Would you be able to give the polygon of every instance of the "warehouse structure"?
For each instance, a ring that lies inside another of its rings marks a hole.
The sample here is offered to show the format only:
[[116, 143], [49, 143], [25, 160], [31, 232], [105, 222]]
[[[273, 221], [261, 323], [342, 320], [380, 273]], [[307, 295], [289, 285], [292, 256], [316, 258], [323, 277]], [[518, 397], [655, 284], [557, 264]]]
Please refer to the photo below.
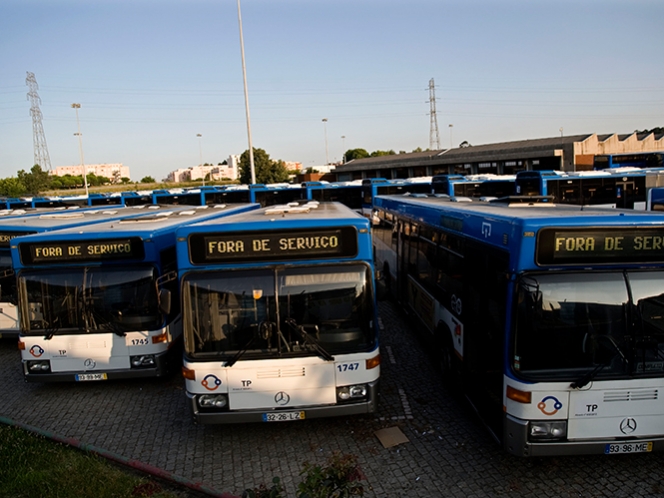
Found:
[[595, 155], [626, 153], [664, 151], [664, 134], [642, 133], [633, 133], [626, 135], [611, 134], [603, 135], [592, 134], [518, 141], [475, 146], [464, 144], [458, 148], [357, 159], [338, 166], [334, 171], [337, 181], [348, 181], [366, 178], [405, 178], [427, 176], [438, 174], [512, 174], [524, 170], [551, 170], [574, 171], [592, 170]]

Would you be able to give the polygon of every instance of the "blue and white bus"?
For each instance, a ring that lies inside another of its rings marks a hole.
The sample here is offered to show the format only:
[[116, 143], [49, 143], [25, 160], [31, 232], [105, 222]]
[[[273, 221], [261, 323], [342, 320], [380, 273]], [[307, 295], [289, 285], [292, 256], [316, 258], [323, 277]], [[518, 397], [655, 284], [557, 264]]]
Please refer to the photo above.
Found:
[[368, 219], [338, 203], [310, 202], [277, 206], [179, 228], [177, 251], [181, 282], [185, 356], [183, 370], [188, 398], [195, 421], [202, 424], [285, 421], [373, 412], [376, 408], [380, 363], [372, 254]]
[[18, 296], [16, 290], [16, 277], [12, 267], [10, 244], [13, 239], [20, 236], [79, 226], [146, 212], [147, 209], [112, 207], [108, 209], [102, 206], [93, 208], [52, 208], [18, 209], [1, 212], [0, 217], [0, 338], [18, 338], [19, 334], [18, 311]]
[[362, 188], [361, 192], [362, 198], [362, 214], [366, 217], [371, 217], [373, 205], [373, 198], [378, 195], [392, 195], [408, 193], [431, 193], [432, 189], [432, 177], [413, 177], [415, 178], [390, 180], [383, 178], [368, 178], [362, 180]]
[[619, 168], [610, 170], [579, 172], [544, 171], [523, 171], [516, 174], [515, 194], [527, 196], [549, 196], [553, 202], [565, 204], [586, 205], [628, 209], [645, 210], [649, 189], [664, 185], [664, 169], [641, 170], [634, 168]]
[[485, 174], [469, 175], [465, 176], [461, 175], [455, 175], [441, 174], [432, 176], [431, 184], [433, 193], [443, 194], [456, 197], [468, 197], [472, 198], [493, 197], [499, 198], [514, 195], [516, 175], [503, 175]]
[[593, 170], [600, 170], [625, 167], [648, 168], [660, 168], [664, 167], [664, 152], [641, 152], [639, 153], [603, 154], [594, 156], [593, 165]]
[[162, 376], [181, 365], [181, 320], [177, 279], [175, 229], [185, 224], [244, 211], [258, 205], [242, 205], [192, 208], [184, 206], [133, 208], [121, 208], [125, 215], [108, 221], [14, 238], [11, 242], [12, 263], [16, 272], [21, 333], [19, 339], [24, 374], [26, 381], [96, 381], [121, 378]]
[[470, 202], [457, 204], [443, 198], [404, 196], [378, 196], [374, 202], [381, 223], [372, 230], [377, 265], [386, 264], [392, 289], [429, 341], [449, 387], [465, 395], [507, 452], [522, 456], [638, 453], [664, 450], [664, 376], [664, 217], [655, 213], [555, 205], [551, 203]]

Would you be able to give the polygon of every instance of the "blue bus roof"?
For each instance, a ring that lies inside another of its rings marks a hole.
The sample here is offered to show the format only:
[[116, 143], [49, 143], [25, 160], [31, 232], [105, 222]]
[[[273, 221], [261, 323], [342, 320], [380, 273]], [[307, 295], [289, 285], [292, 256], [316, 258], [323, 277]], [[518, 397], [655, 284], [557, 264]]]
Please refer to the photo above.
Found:
[[216, 206], [185, 206], [181, 205], [169, 206], [126, 207], [119, 210], [113, 215], [108, 211], [110, 216], [105, 219], [98, 219], [91, 223], [68, 226], [62, 226], [58, 229], [51, 232], [31, 235], [17, 240], [20, 242], [26, 240], [34, 241], [59, 239], [65, 240], [89, 237], [100, 238], [138, 235], [150, 237], [162, 232], [173, 232], [182, 225], [207, 219], [239, 213], [259, 207], [255, 204], [233, 204]]
[[[453, 198], [448, 199], [422, 196], [376, 196], [373, 206], [406, 216], [414, 222], [442, 228], [509, 253], [512, 271], [527, 269], [559, 267], [597, 266], [623, 266], [664, 265], [664, 215], [653, 212], [594, 208], [571, 205], [558, 205], [551, 203], [529, 203], [520, 198], [518, 202], [453, 202]], [[658, 245], [652, 251], [636, 254], [634, 247], [619, 254], [617, 245], [603, 251], [598, 247], [579, 247], [576, 255], [561, 257], [553, 254], [550, 236], [546, 260], [542, 256], [545, 244], [539, 246], [541, 234], [554, 234], [558, 237], [566, 237], [573, 241], [624, 239], [627, 246], [628, 235], [643, 237], [644, 250], [646, 244]], [[649, 243], [644, 241], [648, 236], [654, 237]], [[657, 237], [661, 242], [651, 242]]]

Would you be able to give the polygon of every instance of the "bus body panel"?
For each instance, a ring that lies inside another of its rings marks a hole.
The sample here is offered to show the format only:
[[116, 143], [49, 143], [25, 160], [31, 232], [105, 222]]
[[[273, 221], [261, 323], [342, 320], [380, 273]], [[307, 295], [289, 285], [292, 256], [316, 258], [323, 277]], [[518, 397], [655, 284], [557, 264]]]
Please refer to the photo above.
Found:
[[0, 301], [0, 338], [18, 337], [18, 331], [19, 327], [18, 322], [18, 307], [13, 303]]

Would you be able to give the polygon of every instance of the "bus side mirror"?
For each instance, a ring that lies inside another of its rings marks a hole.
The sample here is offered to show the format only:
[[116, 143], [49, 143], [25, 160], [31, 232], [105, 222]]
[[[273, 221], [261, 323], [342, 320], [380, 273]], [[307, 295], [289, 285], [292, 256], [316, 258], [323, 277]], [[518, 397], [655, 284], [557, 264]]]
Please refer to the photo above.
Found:
[[161, 289], [159, 293], [159, 310], [165, 314], [169, 314], [171, 310], [171, 292], [166, 289]]

